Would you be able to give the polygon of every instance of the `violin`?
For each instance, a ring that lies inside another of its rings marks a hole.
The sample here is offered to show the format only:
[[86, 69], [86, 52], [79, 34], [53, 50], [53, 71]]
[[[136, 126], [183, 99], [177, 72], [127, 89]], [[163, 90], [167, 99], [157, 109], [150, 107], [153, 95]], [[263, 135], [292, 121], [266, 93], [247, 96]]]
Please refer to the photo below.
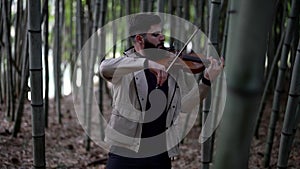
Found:
[[[174, 55], [172, 56], [166, 56], [161, 59], [157, 60], [156, 62], [165, 66], [166, 67], [170, 67], [170, 65], [173, 66], [182, 68], [183, 70], [192, 72], [194, 74], [200, 73], [204, 71], [206, 65], [210, 64], [210, 62], [209, 60], [205, 58], [205, 56], [201, 54], [197, 54], [193, 52], [189, 53], [191, 54], [179, 54], [177, 59]], [[173, 46], [169, 48], [162, 48], [165, 50], [173, 54], [178, 54], [178, 51], [174, 50]], [[175, 63], [173, 65], [172, 61], [173, 62]], [[177, 61], [174, 62], [174, 59], [175, 60]]]
[[[197, 28], [185, 43], [184, 45], [179, 52], [176, 52], [176, 56], [172, 58], [168, 57], [159, 60], [158, 62], [166, 67], [167, 67], [166, 72], [168, 72], [171, 67], [175, 65], [181, 65], [184, 69], [182, 70], [188, 70], [192, 72], [194, 74], [204, 71], [206, 65], [210, 64], [210, 61], [203, 56], [204, 55], [194, 53], [189, 55], [186, 55], [182, 54], [184, 50], [187, 46], [188, 44], [200, 29], [201, 28]], [[174, 48], [166, 48], [162, 47], [166, 50], [170, 52], [175, 51]]]

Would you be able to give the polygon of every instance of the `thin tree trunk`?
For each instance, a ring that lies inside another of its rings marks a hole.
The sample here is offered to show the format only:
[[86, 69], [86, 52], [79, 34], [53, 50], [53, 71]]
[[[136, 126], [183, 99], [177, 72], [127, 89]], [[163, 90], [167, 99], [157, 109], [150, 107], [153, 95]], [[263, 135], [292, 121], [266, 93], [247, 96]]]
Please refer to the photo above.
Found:
[[[89, 60], [88, 70], [87, 89], [88, 90], [87, 97], [87, 128], [86, 145], [86, 149], [90, 151], [90, 145], [91, 129], [92, 113], [94, 89], [93, 90], [94, 83], [93, 85], [94, 70], [94, 66], [96, 59], [96, 55], [98, 55], [99, 51], [98, 44], [99, 46], [98, 42], [99, 40], [102, 45], [101, 38], [98, 39], [97, 36], [93, 36], [91, 40], [91, 46], [92, 46], [90, 55]], [[95, 3], [94, 21], [93, 24], [93, 32], [96, 32], [98, 28], [99, 22], [99, 20], [105, 19], [103, 17], [103, 12], [102, 10], [100, 14], [100, 6], [103, 10], [105, 5], [104, 0], [96, 0]], [[102, 86], [99, 82], [99, 88], [103, 87]], [[101, 93], [99, 91], [99, 95], [102, 95], [102, 90]], [[99, 100], [100, 103], [103, 100]], [[102, 35], [102, 30], [101, 33]], [[101, 108], [100, 111], [101, 113]]]
[[7, 1], [4, 1], [3, 4], [3, 8], [2, 12], [4, 20], [3, 19], [4, 25], [3, 23], [4, 31], [4, 40], [6, 48], [6, 53], [7, 71], [6, 79], [7, 77], [6, 84], [7, 82], [6, 89], [6, 95], [7, 117], [10, 117], [13, 121], [12, 117], [12, 113], [14, 110], [14, 102], [13, 93], [12, 74], [12, 56], [11, 47], [10, 34], [9, 13], [9, 6]]
[[87, 15], [84, 18], [85, 25], [84, 23], [85, 32], [84, 41], [87, 41], [89, 39], [93, 32], [93, 21], [94, 23], [93, 14], [93, 10], [94, 8], [92, 6], [92, 2], [90, 1], [86, 1], [87, 10], [85, 14]]
[[[289, 61], [290, 62], [292, 66], [291, 69], [293, 69], [293, 63], [294, 63], [297, 52], [298, 41], [299, 37], [299, 31], [294, 31], [294, 33], [293, 38], [291, 44], [291, 49]], [[296, 24], [295, 26], [295, 30], [299, 30], [299, 24]], [[296, 23], [299, 23], [299, 16], [298, 16], [294, 19], [296, 19]], [[290, 77], [289, 75], [288, 73], [288, 77]]]
[[157, 5], [157, 11], [161, 13], [164, 12], [165, 0], [158, 0]]
[[[190, 22], [193, 22], [194, 26], [195, 24], [202, 32], [203, 27], [201, 26], [202, 22], [202, 18], [204, 6], [204, 0], [189, 0], [189, 2], [187, 3], [185, 3], [185, 8], [189, 8], [189, 10], [194, 10], [194, 13], [185, 14], [188, 19], [189, 17]], [[200, 51], [204, 51], [203, 48], [205, 46], [202, 42], [204, 41], [201, 39], [207, 39], [206, 37], [204, 38], [200, 36], [196, 36], [195, 35], [194, 40], [199, 43], [197, 44], [200, 50]], [[198, 125], [201, 126], [202, 122], [202, 114], [203, 106], [201, 102], [199, 109], [199, 116]], [[200, 81], [201, 79], [201, 75], [197, 75], [197, 80]], [[191, 9], [191, 5], [192, 3], [192, 7]]]
[[[115, 58], [116, 54], [117, 46], [116, 42], [117, 44], [117, 28], [116, 28], [114, 20], [116, 19], [116, 8], [112, 8], [111, 11], [112, 9], [112, 21], [113, 19], [112, 26], [113, 32], [112, 36], [113, 42], [113, 58]], [[116, 5], [117, 7], [117, 2], [116, 4], [115, 0], [110, 1], [112, 2], [112, 7]], [[125, 8], [128, 9], [126, 8], [130, 8], [126, 6]], [[131, 1], [127, 1], [128, 3]], [[99, 79], [101, 78], [99, 75]], [[130, 39], [126, 40], [129, 41], [129, 40]]]
[[202, 22], [202, 16], [201, 18], [203, 10], [203, 5], [204, 1], [202, 0], [198, 1], [200, 0], [193, 0], [193, 4], [195, 4], [194, 8], [195, 10], [194, 19], [193, 23], [194, 21], [194, 23], [197, 27], [201, 27], [202, 28], [201, 24]]
[[[2, 50], [2, 46], [0, 46], [0, 79], [2, 79], [2, 56], [3, 58]], [[0, 81], [0, 104], [4, 103], [3, 102], [3, 98], [2, 93], [3, 95], [2, 90], [2, 84]], [[0, 26], [0, 39], [2, 39], [2, 35], [3, 35], [2, 31], [2, 27]], [[2, 11], [2, 2], [0, 2], [0, 11]], [[1, 26], [2, 24], [2, 17], [0, 17], [0, 24]]]
[[[281, 38], [281, 35], [285, 32], [286, 22], [286, 16], [288, 12], [288, 7], [287, 7], [290, 2], [288, 1], [284, 1], [278, 0], [281, 5], [282, 6], [280, 11], [276, 12], [278, 14], [276, 22], [277, 22], [276, 27], [274, 27], [274, 32], [276, 32], [275, 40], [276, 44], [277, 47], [280, 42]], [[279, 67], [277, 66], [274, 68], [276, 69], [275, 72], [276, 72], [271, 80], [270, 84], [269, 93], [273, 93], [274, 89], [275, 90], [278, 71]], [[271, 59], [268, 59], [269, 63], [271, 63]]]
[[265, 107], [268, 90], [270, 86], [271, 82], [272, 79], [276, 69], [275, 69], [277, 65], [279, 59], [281, 48], [282, 50], [283, 41], [285, 36], [285, 32], [283, 32], [281, 39], [281, 40], [278, 45], [276, 53], [274, 58], [273, 61], [270, 71], [268, 74], [267, 80], [265, 85], [264, 87], [264, 91], [260, 102], [258, 111], [259, 115], [257, 117], [257, 122], [255, 130], [255, 135], [257, 139], [259, 136], [259, 128], [262, 118], [264, 107]]
[[[85, 126], [89, 125], [88, 123], [89, 117], [88, 113], [89, 113], [87, 109], [87, 100], [86, 102], [87, 94], [88, 94], [86, 89], [88, 89], [87, 87], [87, 83], [88, 77], [85, 75], [89, 75], [87, 74], [88, 69], [87, 64], [88, 64], [88, 60], [87, 58], [83, 58], [83, 55], [80, 54], [81, 66], [81, 87], [80, 85], [81, 92], [81, 96], [80, 100], [82, 107], [81, 107], [84, 117], [84, 124]], [[87, 134], [85, 138], [85, 146], [87, 151], [89, 151], [90, 147], [90, 141], [91, 141], [89, 136], [87, 132]]]
[[[15, 34], [14, 53], [14, 57], [16, 66], [18, 66], [21, 58], [21, 51], [19, 49], [23, 48], [22, 47], [20, 43], [22, 41], [20, 37], [21, 37], [21, 31], [22, 27], [20, 22], [22, 18], [22, 1], [18, 1], [17, 3], [17, 7], [15, 23]], [[20, 77], [22, 76], [17, 76], [17, 73], [14, 73], [15, 76], [13, 76], [14, 78], [15, 90], [16, 97], [18, 97], [20, 93], [20, 86], [16, 84], [20, 84]]]
[[183, 17], [185, 17], [183, 18], [189, 21], [190, 19], [190, 0], [185, 0], [183, 4], [184, 13]]
[[176, 11], [176, 15], [180, 17], [183, 17], [183, 0], [178, 0], [175, 2], [177, 2], [176, 6], [177, 5]]
[[[74, 15], [73, 17], [73, 7], [74, 5], [73, 0], [72, 0], [68, 3], [70, 3], [69, 7], [70, 13], [70, 17], [69, 15], [70, 19], [69, 17], [70, 23], [69, 22], [70, 26], [70, 40], [71, 44], [70, 51], [69, 59], [70, 69], [71, 70], [70, 73], [70, 81], [73, 82], [75, 63], [73, 60], [73, 56], [75, 52], [74, 53], [74, 49], [75, 51], [74, 46], [73, 29], [74, 24], [73, 19]], [[74, 87], [73, 88], [74, 90]]]
[[41, 36], [41, 6], [40, 1], [29, 1], [29, 6], [28, 21], [29, 25], [28, 26], [29, 48], [29, 54], [30, 58], [29, 61], [30, 77], [31, 95], [32, 117], [32, 126], [33, 148], [33, 168], [46, 168], [45, 155], [45, 134], [44, 127], [45, 123], [44, 121], [43, 102], [43, 94], [42, 89], [43, 91], [42, 78], [42, 52], [41, 43], [42, 45]]
[[[6, 95], [7, 91], [7, 87], [5, 86], [9, 85], [3, 82], [5, 81], [1, 81], [4, 83], [2, 83], [3, 95], [4, 101], [3, 99], [3, 104], [6, 104], [6, 98], [7, 100]], [[7, 73], [6, 66], [7, 65], [3, 64], [3, 71], [2, 75], [3, 77], [1, 78], [6, 79], [7, 74], [6, 71]], [[3, 56], [3, 60], [4, 62], [4, 58]]]
[[[6, 70], [5, 57], [5, 53], [6, 51], [4, 47], [3, 49], [3, 44], [1, 48], [0, 47], [1, 52], [0, 55], [1, 53], [1, 58], [3, 65], [2, 63], [2, 68], [3, 72], [1, 72], [1, 79], [6, 79]], [[6, 86], [7, 84], [2, 81], [1, 80], [2, 84], [1, 82], [2, 90], [2, 100], [1, 104], [2, 104], [5, 102], [6, 105], [6, 90], [7, 90]], [[4, 26], [0, 26], [0, 38], [3, 39], [4, 39], [4, 34], [5, 36], [4, 30]], [[1, 11], [4, 11], [4, 1], [2, 1], [0, 2], [1, 6]], [[0, 17], [0, 25], [3, 25], [4, 23], [4, 17]]]
[[[131, 1], [128, 1], [128, 0], [124, 2], [125, 4], [125, 15], [127, 16], [131, 14]], [[127, 38], [127, 41], [126, 48], [128, 48], [132, 45], [131, 44], [130, 38]], [[129, 25], [125, 28], [129, 29]], [[129, 32], [129, 30], [126, 31]], [[114, 44], [116, 44], [115, 42]]]
[[210, 0], [204, 0], [206, 1], [205, 8], [206, 6], [206, 11], [203, 19], [204, 21], [204, 26], [203, 30], [204, 28], [204, 33], [209, 34], [209, 23], [210, 13], [211, 5]]
[[[171, 14], [171, 15], [175, 13], [175, 9], [173, 8], [174, 4], [173, 0], [168, 0], [168, 9], [167, 9], [169, 14]], [[170, 42], [169, 40], [170, 46], [171, 46], [175, 45], [173, 44], [175, 40], [174, 36], [173, 38], [172, 36], [173, 36], [175, 32], [173, 27], [171, 27], [170, 30]], [[170, 19], [170, 25], [174, 25], [174, 20]]]
[[[70, 16], [69, 14], [70, 27], [70, 31], [69, 29], [70, 35], [70, 40], [71, 44], [69, 57], [70, 71], [70, 81], [71, 83], [75, 83], [74, 77], [76, 77], [76, 72], [75, 67], [77, 55], [76, 42], [77, 44], [76, 31], [76, 24], [77, 18], [74, 22], [74, 14], [76, 18], [76, 2], [77, 1], [71, 0], [69, 6]], [[72, 89], [72, 93], [77, 93], [78, 89], [79, 88], [75, 85], [73, 85]], [[75, 8], [74, 6], [75, 3]], [[74, 29], [75, 27], [75, 30]], [[74, 33], [75, 32], [75, 35]]]
[[12, 137], [17, 137], [17, 135], [20, 130], [21, 124], [21, 120], [23, 115], [24, 103], [26, 94], [24, 93], [28, 92], [26, 87], [27, 87], [29, 75], [29, 71], [28, 54], [28, 49], [27, 32], [26, 35], [24, 47], [22, 57], [23, 55], [23, 65], [21, 85], [21, 92], [19, 96], [18, 103], [16, 111], [16, 118], [14, 126], [12, 135], [14, 136]]
[[[201, 155], [202, 169], [209, 169], [210, 164], [212, 161], [213, 143], [213, 137], [215, 137], [211, 135], [210, 134], [209, 138], [205, 138], [205, 140], [201, 145]], [[208, 95], [204, 101], [203, 99], [202, 116], [202, 125], [204, 125], [206, 121], [208, 116], [209, 116], [211, 103], [211, 89], [208, 94]], [[203, 135], [209, 135], [206, 131], [208, 131], [204, 129], [203, 131], [204, 131]], [[210, 123], [211, 125], [211, 122]]]
[[60, 37], [60, 0], [55, 0], [55, 21], [54, 36], [55, 34], [54, 43], [54, 66], [54, 74], [55, 92], [55, 105], [58, 123], [61, 124], [61, 109], [60, 98], [61, 92], [60, 73], [60, 56], [61, 58], [60, 50], [61, 46]]
[[[107, 4], [107, 0], [101, 0], [101, 6], [100, 13], [101, 11], [100, 18], [100, 27], [102, 27], [104, 26], [106, 21], [105, 20], [106, 16]], [[103, 79], [100, 78], [99, 80], [99, 89], [98, 87], [99, 95], [99, 99], [98, 106], [101, 113], [103, 113], [103, 94], [105, 93], [103, 90]], [[100, 35], [100, 56], [105, 56], [106, 35], [105, 32], [102, 32]], [[99, 118], [100, 128], [100, 132], [101, 140], [104, 140], [104, 122], [102, 116]], [[100, 73], [99, 76], [100, 77]]]
[[140, 0], [140, 12], [147, 12], [148, 10], [148, 1], [146, 0]]
[[[79, 55], [79, 53], [82, 47], [83, 42], [82, 19], [82, 7], [81, 0], [76, 0], [76, 14], [75, 33], [75, 53], [72, 58], [71, 70], [73, 71], [72, 79], [72, 83], [73, 82], [74, 84], [77, 79], [73, 79], [75, 77], [77, 77], [77, 70], [80, 66], [79, 67], [75, 64], [78, 62], [77, 59]], [[78, 93], [79, 87], [78, 87], [75, 85], [73, 85], [73, 91], [74, 93]]]
[[292, 6], [290, 15], [288, 21], [284, 43], [283, 49], [282, 50], [280, 62], [279, 73], [277, 77], [276, 88], [274, 94], [272, 110], [271, 117], [269, 124], [269, 128], [267, 138], [265, 153], [264, 160], [264, 166], [268, 168], [270, 161], [270, 157], [272, 149], [276, 125], [278, 118], [280, 110], [280, 107], [281, 103], [280, 103], [283, 92], [284, 87], [285, 75], [287, 67], [287, 60], [293, 33], [295, 30], [296, 21], [295, 17], [299, 15], [300, 9], [300, 1], [298, 0], [293, 0], [292, 2]]
[[[200, 0], [195, 0], [192, 2], [196, 5], [194, 6], [195, 12], [194, 17], [194, 21], [193, 21], [196, 26], [200, 29], [201, 27], [202, 19], [201, 15], [203, 11], [203, 4], [204, 6], [203, 2], [205, 1], [202, 0], [198, 1]], [[199, 106], [199, 110], [198, 115], [199, 113], [199, 118], [198, 125], [201, 126], [203, 118], [202, 116], [203, 110], [202, 112], [203, 108], [203, 104], [201, 103]], [[201, 37], [197, 36], [195, 38], [196, 43], [197, 42], [199, 42], [200, 50], [202, 50], [201, 43]], [[200, 80], [201, 76], [200, 77], [199, 75], [198, 80]]]
[[221, 5], [220, 7], [221, 1], [222, 0], [212, 0], [211, 3], [211, 7], [210, 12], [211, 12], [210, 16], [209, 27], [209, 39], [211, 43], [211, 44], [208, 45], [212, 47], [217, 51], [219, 51], [218, 35], [219, 31], [219, 20]]
[[[16, 137], [18, 133], [20, 130], [21, 125], [21, 121], [23, 114], [24, 102], [26, 99], [27, 94], [28, 90], [27, 86], [29, 77], [29, 73], [28, 52], [28, 35], [26, 31], [23, 36], [23, 45], [22, 49], [19, 50], [22, 51], [20, 58], [22, 58], [22, 67], [20, 87], [20, 93], [18, 97], [18, 103], [16, 109], [16, 118], [13, 131], [13, 137]], [[28, 12], [26, 9], [26, 14], [24, 18], [24, 23], [25, 23], [24, 27], [27, 27], [27, 18]]]
[[[125, 12], [125, 16], [126, 14], [126, 10], [130, 8], [128, 8], [125, 6], [129, 6], [129, 3], [128, 5], [129, 1], [128, 3], [125, 3], [125, 0], [121, 0], [121, 2], [119, 2], [127, 8], [124, 10], [122, 7], [119, 12], [119, 17], [122, 17], [124, 12]], [[121, 49], [126, 49], [131, 45], [130, 40], [131, 39], [127, 38], [127, 41], [121, 41]], [[134, 7], [129, 9], [131, 10], [131, 12], [133, 12], [132, 10], [134, 10], [138, 9], [138, 12], [140, 12], [140, 11], [139, 7], [135, 8], [136, 4], [133, 4]], [[125, 30], [123, 28], [121, 34], [124, 34], [124, 31], [127, 31], [128, 33], [128, 30]], [[138, 3], [139, 6], [141, 4], [137, 1], [132, 1]], [[128, 29], [128, 25], [126, 28]], [[134, 13], [135, 12], [136, 12], [135, 10]]]
[[[276, 44], [275, 38], [277, 38], [276, 35], [274, 27], [278, 26], [277, 25], [276, 18], [279, 12], [279, 1], [281, 0], [277, 0], [276, 3], [276, 13], [273, 15], [274, 19], [273, 17], [274, 22], [269, 33], [268, 44], [268, 49], [266, 55], [267, 59], [267, 63], [265, 73], [265, 79], [267, 76], [268, 72], [270, 72], [271, 65], [274, 59], [275, 54], [276, 50], [276, 48], [275, 47], [279, 44]], [[280, 34], [279, 36], [281, 36]]]
[[[208, 44], [208, 56], [211, 56], [215, 49], [216, 50], [218, 51], [218, 34], [220, 9], [221, 0], [212, 0], [211, 2], [211, 6], [210, 13], [211, 11], [210, 17], [211, 15], [209, 22], [209, 40], [210, 44]], [[210, 135], [208, 139], [202, 144], [202, 157], [202, 168], [204, 169], [208, 169], [209, 165], [212, 161], [213, 150], [214, 140], [214, 134]], [[211, 97], [213, 93], [211, 92], [210, 91], [208, 97], [204, 100], [203, 105], [203, 118], [202, 116], [203, 121], [202, 124], [205, 124], [206, 120], [210, 119], [214, 121], [214, 118], [207, 118], [210, 112], [211, 113], [212, 113], [211, 108]], [[214, 122], [212, 121], [209, 123], [213, 125], [209, 127], [214, 127]], [[222, 85], [220, 84], [216, 84], [217, 86]], [[218, 104], [217, 104], [213, 106], [218, 106]], [[206, 129], [203, 131], [207, 131]]]
[[154, 10], [154, 0], [148, 0], [147, 3], [148, 1], [147, 7], [148, 5], [147, 11], [149, 12], [153, 12]]
[[49, 101], [49, 73], [48, 56], [49, 46], [48, 42], [49, 28], [49, 13], [48, 4], [48, 0], [45, 0], [45, 12], [44, 10], [45, 14], [44, 29], [44, 55], [45, 73], [45, 87], [44, 91], [45, 95], [44, 102], [45, 122], [45, 126], [47, 129], [48, 125], [48, 119]]
[[[231, 1], [231, 14], [236, 14], [230, 16], [229, 28], [228, 47], [226, 54], [227, 57], [225, 65], [235, 65], [233, 66], [226, 66], [227, 86], [228, 89], [225, 109], [220, 128], [221, 132], [218, 138], [217, 145], [218, 148], [216, 154], [216, 169], [237, 169], [248, 168], [249, 150], [254, 132], [254, 128], [257, 111], [258, 99], [261, 94], [261, 89], [263, 84], [264, 72], [264, 58], [266, 47], [267, 34], [272, 20], [274, 1], [247, 0], [245, 1]], [[257, 44], [252, 48], [253, 44]]]
[[[174, 35], [180, 39], [185, 39], [182, 37], [186, 36], [184, 31], [182, 29], [179, 21], [177, 20], [171, 20], [171, 25], [174, 21], [174, 26], [171, 27], [171, 30], [173, 27], [173, 31], [175, 33], [170, 35], [173, 37], [174, 37]], [[181, 19], [183, 16], [183, 3], [182, 1], [184, 0], [176, 0], [177, 4], [176, 9], [176, 16], [180, 17]], [[183, 46], [182, 42], [179, 41], [181, 40], [175, 39], [172, 45], [171, 43], [170, 46], [174, 46], [176, 48], [174, 49], [180, 50]]]
[[[64, 53], [68, 53], [66, 51], [67, 51], [65, 43], [65, 39], [66, 39], [64, 35], [66, 34], [65, 23], [65, 0], [61, 0], [59, 6], [59, 29], [60, 31], [58, 36], [59, 38], [60, 43], [58, 47], [59, 57], [57, 58], [58, 66], [58, 72], [59, 90], [59, 110], [60, 118], [62, 117], [61, 112], [61, 99], [64, 93], [63, 88], [64, 83], [63, 78], [64, 71], [66, 70], [66, 65], [68, 64], [62, 64], [63, 55], [62, 51], [65, 51]], [[60, 67], [63, 66], [63, 68]], [[61, 119], [60, 120], [61, 122]]]
[[230, 0], [228, 3], [226, 14], [226, 17], [225, 22], [223, 34], [222, 45], [221, 51], [221, 55], [225, 60], [226, 56], [227, 42], [228, 34], [229, 18], [230, 12], [229, 14], [230, 10], [229, 12], [230, 6], [230, 2], [229, 4]]
[[[2, 79], [2, 59], [3, 55], [2, 54], [2, 49], [0, 46], [0, 79]], [[4, 99], [3, 95], [2, 82], [2, 81], [0, 83], [0, 104], [3, 104], [3, 97]], [[2, 34], [0, 29], [0, 35]], [[0, 3], [1, 5], [1, 1]], [[1, 11], [1, 7], [0, 9]], [[0, 22], [1, 24], [1, 20]], [[1, 39], [1, 36], [0, 37]]]
[[[2, 72], [3, 60], [4, 54], [3, 56], [2, 45], [0, 48], [0, 79], [5, 79], [1, 76], [3, 75]], [[3, 104], [4, 100], [3, 101], [4, 97], [4, 92], [3, 81], [1, 81], [0, 84], [0, 104]], [[3, 36], [3, 30], [2, 28], [4, 27], [0, 26], [0, 39], [3, 39], [2, 34]], [[0, 4], [0, 11], [2, 11], [3, 5], [2, 6], [3, 1], [1, 1]], [[0, 17], [0, 25], [3, 25], [3, 19], [4, 18]]]
[[299, 101], [300, 91], [300, 85], [299, 87], [300, 81], [300, 42], [298, 45], [298, 50], [296, 58], [293, 69], [290, 87], [289, 91], [289, 95], [288, 99], [287, 106], [284, 118], [283, 126], [281, 134], [279, 151], [278, 162], [277, 166], [279, 169], [288, 168], [288, 161], [290, 152], [292, 147], [293, 139], [294, 136], [296, 131], [295, 129], [297, 125], [296, 116], [297, 112], [296, 112]]
[[[5, 74], [6, 74], [5, 71], [5, 67], [4, 63], [2, 62], [4, 62], [4, 56], [3, 51], [2, 53], [3, 48], [0, 48], [0, 70], [1, 71], [0, 74], [0, 78], [2, 79], [6, 79]], [[6, 83], [3, 82], [5, 81], [0, 81], [0, 86], [1, 90], [0, 95], [0, 104], [4, 104], [5, 100], [6, 86], [5, 87]], [[3, 63], [2, 65], [1, 63]]]
[[[83, 39], [82, 41], [83, 37], [82, 18], [83, 17], [82, 4], [81, 0], [77, 0], [76, 7], [76, 56], [78, 55], [80, 50], [81, 50], [83, 43]], [[76, 59], [75, 60], [76, 62]]]

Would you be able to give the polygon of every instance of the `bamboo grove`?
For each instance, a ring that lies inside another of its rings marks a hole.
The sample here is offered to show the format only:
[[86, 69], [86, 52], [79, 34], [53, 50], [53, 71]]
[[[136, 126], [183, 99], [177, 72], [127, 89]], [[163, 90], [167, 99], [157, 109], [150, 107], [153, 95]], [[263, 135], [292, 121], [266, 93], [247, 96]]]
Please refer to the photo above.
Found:
[[[272, 0], [268, 1], [250, 0], [235, 1], [231, 0], [78, 0], [45, 0], [39, 1], [5, 0], [0, 2], [1, 15], [0, 22], [0, 111], [5, 115], [5, 119], [13, 122], [14, 126], [11, 132], [12, 137], [19, 139], [18, 134], [21, 130], [24, 107], [24, 103], [30, 99], [32, 108], [33, 168], [46, 168], [45, 147], [45, 131], [48, 127], [49, 89], [53, 85], [56, 116], [57, 123], [62, 123], [61, 100], [64, 95], [62, 88], [64, 81], [63, 75], [68, 65], [72, 71], [77, 67], [76, 61], [81, 49], [90, 36], [106, 23], [127, 15], [142, 12], [159, 12], [171, 14], [183, 18], [199, 27], [209, 37], [211, 44], [225, 60], [225, 69], [227, 85], [227, 98], [222, 122], [211, 138], [199, 146], [199, 151], [201, 155], [202, 168], [226, 168], [235, 169], [248, 168], [249, 158], [257, 154], [250, 154], [251, 143], [255, 140], [261, 140], [265, 145], [262, 161], [263, 167], [288, 168], [290, 160], [290, 154], [293, 150], [293, 141], [297, 136], [300, 118], [300, 76], [299, 72], [300, 66], [299, 20], [300, 8], [300, 0]], [[89, 89], [82, 92], [83, 96], [81, 101], [88, 103], [81, 108], [85, 115], [87, 126], [91, 123], [91, 106], [93, 91], [98, 90], [98, 106], [102, 111], [103, 95], [111, 97], [107, 84], [102, 81], [98, 72], [94, 72], [94, 67], [81, 64], [80, 70], [91, 72], [87, 77], [82, 77], [81, 83]], [[120, 38], [116, 35], [109, 36], [100, 35], [104, 38], [111, 38], [115, 45], [110, 51], [106, 51], [105, 44], [98, 44], [93, 41], [93, 48], [101, 47], [101, 52], [110, 52], [113, 57], [128, 47], [129, 42]], [[199, 113], [201, 118], [197, 125], [202, 125], [210, 112], [210, 99], [206, 98]], [[268, 116], [268, 130], [265, 134], [261, 132], [263, 116]], [[278, 149], [278, 158], [274, 160], [277, 166], [271, 166], [271, 154]], [[88, 65], [94, 65], [97, 59], [96, 54], [91, 50], [91, 57]], [[85, 142], [87, 151], [90, 147], [89, 128], [88, 126]], [[95, 77], [100, 80], [96, 90], [92, 82]], [[280, 147], [274, 147], [273, 140], [280, 139]], [[52, 85], [48, 79], [51, 73], [55, 77]], [[53, 57], [53, 65], [49, 64], [49, 56]], [[72, 81], [74, 71], [70, 73], [70, 80]], [[276, 128], [280, 128], [281, 133], [276, 133]], [[265, 108], [271, 104], [271, 110]], [[126, 31], [125, 27], [117, 29]]]

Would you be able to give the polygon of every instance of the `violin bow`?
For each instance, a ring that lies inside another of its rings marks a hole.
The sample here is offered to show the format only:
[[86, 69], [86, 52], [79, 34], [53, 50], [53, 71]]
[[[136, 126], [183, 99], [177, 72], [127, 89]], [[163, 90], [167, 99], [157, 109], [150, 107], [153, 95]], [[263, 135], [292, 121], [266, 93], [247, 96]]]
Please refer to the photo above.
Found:
[[184, 50], [188, 44], [200, 29], [201, 28], [197, 28], [190, 37], [185, 43], [184, 45], [181, 49], [176, 55], [175, 57], [166, 70], [167, 73], [174, 64], [178, 58]]

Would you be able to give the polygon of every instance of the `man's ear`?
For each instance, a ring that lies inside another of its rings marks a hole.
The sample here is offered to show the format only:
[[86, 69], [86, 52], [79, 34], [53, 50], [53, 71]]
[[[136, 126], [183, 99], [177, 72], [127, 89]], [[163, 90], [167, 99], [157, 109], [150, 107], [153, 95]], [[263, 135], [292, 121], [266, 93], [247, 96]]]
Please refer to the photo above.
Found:
[[135, 37], [135, 41], [140, 44], [144, 43], [144, 40], [142, 36], [140, 35], [136, 35]]

